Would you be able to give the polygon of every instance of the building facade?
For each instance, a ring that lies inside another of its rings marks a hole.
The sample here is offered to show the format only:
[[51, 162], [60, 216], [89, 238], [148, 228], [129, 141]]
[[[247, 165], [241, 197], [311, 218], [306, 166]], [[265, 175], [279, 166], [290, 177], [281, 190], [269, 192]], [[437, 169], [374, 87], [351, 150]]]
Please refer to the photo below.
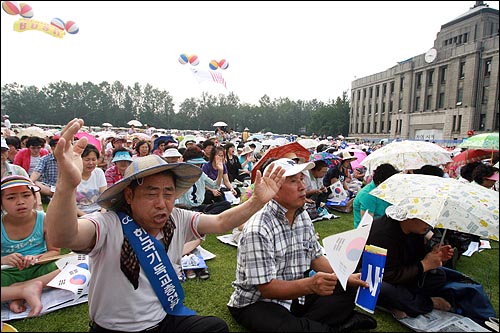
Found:
[[355, 80], [351, 86], [350, 121], [349, 136], [363, 138], [370, 141], [377, 141], [381, 139], [392, 139], [427, 140], [445, 144], [453, 145], [465, 138], [469, 130], [474, 130], [475, 134], [486, 132], [498, 132], [499, 128], [499, 11], [489, 7], [481, 1], [477, 1], [475, 5], [462, 15], [443, 25], [438, 33], [433, 47], [427, 52], [404, 61], [385, 71]]

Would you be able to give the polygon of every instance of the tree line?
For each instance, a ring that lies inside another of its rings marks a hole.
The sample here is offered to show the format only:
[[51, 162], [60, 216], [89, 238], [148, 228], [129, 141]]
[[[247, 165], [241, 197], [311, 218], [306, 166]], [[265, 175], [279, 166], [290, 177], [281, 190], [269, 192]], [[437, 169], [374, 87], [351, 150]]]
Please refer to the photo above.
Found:
[[99, 126], [106, 121], [118, 127], [128, 127], [127, 122], [133, 118], [157, 128], [188, 130], [213, 130], [212, 124], [218, 121], [225, 121], [229, 127], [241, 132], [246, 126], [253, 132], [263, 131], [284, 134], [304, 134], [335, 135], [340, 134], [347, 135], [349, 126], [349, 102], [346, 91], [339, 97], [326, 103], [315, 99], [308, 101], [299, 100], [295, 101], [285, 98], [272, 99], [266, 95], [262, 96], [257, 105], [241, 103], [239, 97], [232, 92], [227, 95], [214, 96], [204, 92], [199, 98], [187, 98], [182, 102], [177, 111], [172, 97], [168, 91], [156, 89], [149, 84], [142, 86], [137, 82], [132, 86], [124, 86], [119, 80], [111, 84], [105, 81], [98, 84], [89, 82], [72, 84], [67, 82], [59, 81], [40, 88], [33, 86], [25, 86], [15, 83], [5, 84], [2, 88], [2, 112], [9, 115], [13, 123], [39, 123], [63, 125], [75, 117], [84, 119], [88, 126]]

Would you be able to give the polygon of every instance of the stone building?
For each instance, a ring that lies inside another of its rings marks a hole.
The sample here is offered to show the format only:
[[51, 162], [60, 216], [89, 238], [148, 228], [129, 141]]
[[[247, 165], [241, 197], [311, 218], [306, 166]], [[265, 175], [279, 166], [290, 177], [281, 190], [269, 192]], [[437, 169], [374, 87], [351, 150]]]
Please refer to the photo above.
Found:
[[349, 136], [362, 138], [372, 141], [383, 139], [395, 139], [426, 140], [452, 145], [467, 137], [468, 130], [474, 130], [475, 134], [499, 131], [499, 11], [488, 6], [481, 1], [477, 1], [473, 7], [453, 20], [442, 25], [433, 46], [428, 52], [410, 58], [383, 72], [357, 79], [352, 82], [351, 93]]

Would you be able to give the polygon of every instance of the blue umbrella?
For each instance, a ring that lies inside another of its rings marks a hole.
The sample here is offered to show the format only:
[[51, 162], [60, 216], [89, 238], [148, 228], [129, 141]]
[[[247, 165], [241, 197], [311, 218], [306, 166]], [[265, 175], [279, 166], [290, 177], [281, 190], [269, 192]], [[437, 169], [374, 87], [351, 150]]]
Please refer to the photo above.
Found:
[[331, 168], [337, 165], [341, 162], [341, 159], [336, 155], [326, 152], [320, 152], [312, 154], [310, 156], [309, 162], [313, 162], [321, 160], [325, 161], [328, 167]]

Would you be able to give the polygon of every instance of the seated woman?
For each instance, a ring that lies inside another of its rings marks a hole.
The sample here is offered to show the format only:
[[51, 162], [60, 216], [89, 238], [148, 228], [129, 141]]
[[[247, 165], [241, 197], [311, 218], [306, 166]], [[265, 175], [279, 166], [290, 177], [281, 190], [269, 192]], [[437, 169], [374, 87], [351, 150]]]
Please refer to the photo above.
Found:
[[[41, 190], [29, 178], [17, 175], [1, 178], [1, 202], [4, 213], [1, 217], [1, 264], [14, 267], [1, 270], [1, 287], [36, 281], [41, 281], [44, 287], [58, 274], [59, 270], [54, 262], [43, 264], [36, 264], [39, 260], [60, 254], [60, 249], [53, 246], [46, 236], [46, 228], [44, 224], [45, 212], [34, 210], [35, 202], [35, 192]], [[12, 312], [20, 312], [23, 308], [24, 299], [11, 301], [10, 308]]]
[[104, 172], [101, 168], [97, 168], [97, 162], [99, 159], [99, 151], [93, 144], [87, 144], [87, 145], [82, 154], [82, 161], [83, 165], [81, 181], [77, 188], [76, 198], [79, 217], [99, 210], [106, 211], [97, 204], [97, 200], [101, 193], [107, 188], [107, 184]]

